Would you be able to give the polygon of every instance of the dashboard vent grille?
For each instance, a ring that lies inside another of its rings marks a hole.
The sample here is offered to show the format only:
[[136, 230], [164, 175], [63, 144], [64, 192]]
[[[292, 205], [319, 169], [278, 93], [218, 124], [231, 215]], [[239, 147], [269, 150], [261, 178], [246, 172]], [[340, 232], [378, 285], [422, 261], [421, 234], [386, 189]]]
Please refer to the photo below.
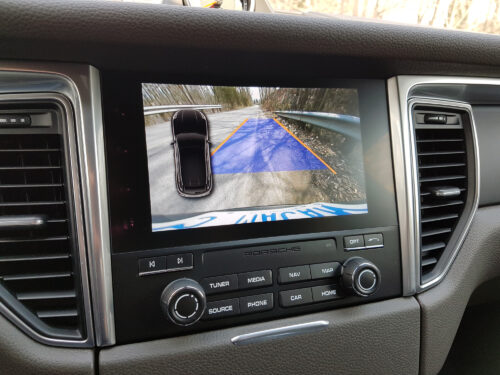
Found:
[[82, 325], [79, 306], [79, 294], [76, 287], [74, 268], [77, 263], [73, 254], [69, 207], [66, 190], [66, 175], [62, 143], [63, 137], [59, 134], [0, 134], [0, 282], [10, 294], [32, 314], [28, 319], [55, 330], [62, 336], [73, 337], [81, 337]]
[[418, 162], [418, 180], [420, 200], [420, 240], [421, 262], [421, 279], [424, 283], [431, 275], [438, 263], [446, 248], [463, 212], [468, 194], [468, 173], [466, 139], [463, 124], [463, 115], [459, 113], [438, 112], [434, 110], [418, 110], [414, 111], [416, 151]]

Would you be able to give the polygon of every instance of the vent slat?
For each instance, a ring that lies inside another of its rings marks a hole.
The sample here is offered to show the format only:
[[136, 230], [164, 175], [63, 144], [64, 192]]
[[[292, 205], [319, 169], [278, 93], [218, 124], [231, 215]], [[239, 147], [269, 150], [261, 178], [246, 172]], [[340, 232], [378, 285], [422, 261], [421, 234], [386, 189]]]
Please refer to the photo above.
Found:
[[438, 229], [425, 231], [424, 230], [421, 234], [422, 239], [423, 238], [437, 235], [449, 233], [453, 230], [450, 228], [442, 228]]
[[58, 148], [47, 148], [27, 149], [1, 149], [0, 147], [0, 152], [11, 153], [20, 153], [39, 152], [59, 152], [62, 151]]
[[440, 139], [419, 139], [418, 138], [417, 143], [428, 143], [445, 142], [461, 142], [465, 140], [462, 138], [442, 138]]
[[45, 273], [27, 274], [9, 275], [1, 277], [4, 281], [10, 281], [31, 280], [46, 279], [63, 278], [67, 278], [72, 276], [72, 272], [59, 272], [57, 273]]
[[424, 267], [425, 267], [436, 264], [437, 262], [437, 258], [435, 257], [427, 257], [423, 259], [422, 258], [421, 266]]
[[12, 243], [19, 242], [17, 243], [28, 242], [43, 242], [60, 241], [64, 241], [69, 239], [69, 237], [67, 236], [54, 236], [56, 237], [52, 237], [30, 238], [0, 238], [0, 243]]
[[435, 156], [454, 155], [463, 154], [466, 152], [462, 150], [456, 150], [454, 151], [441, 151], [423, 152], [418, 154], [418, 156]]
[[71, 299], [76, 298], [76, 292], [73, 290], [63, 290], [59, 291], [35, 292], [18, 293], [17, 296], [18, 300], [22, 301], [39, 300], [62, 299]]
[[449, 176], [443, 176], [425, 177], [421, 177], [420, 180], [421, 183], [428, 182], [444, 181], [451, 180], [455, 180], [464, 179], [467, 177], [463, 175], [451, 175]]
[[57, 183], [53, 183], [51, 184], [3, 184], [5, 185], [0, 184], [0, 189], [23, 188], [56, 188], [64, 186], [62, 185], [64, 184]]
[[61, 309], [62, 310], [55, 310], [41, 311], [37, 312], [37, 316], [42, 319], [60, 318], [71, 317], [77, 317], [79, 312], [75, 309], [69, 309], [65, 310]]
[[0, 256], [0, 263], [5, 262], [16, 262], [37, 261], [48, 261], [53, 260], [68, 259], [70, 258], [70, 254], [49, 254], [47, 255], [35, 255], [13, 256]]
[[427, 169], [444, 168], [463, 167], [465, 166], [465, 163], [436, 163], [434, 164], [423, 164], [419, 165], [419, 169]]
[[429, 244], [425, 245], [422, 245], [422, 250], [421, 248], [422, 253], [424, 253], [435, 250], [442, 249], [446, 247], [446, 243], [442, 242], [436, 242], [434, 243]]
[[20, 166], [4, 167], [0, 167], [0, 171], [21, 171], [42, 170], [57, 170], [61, 169], [61, 166], [52, 166], [48, 165], [46, 166]]
[[434, 222], [441, 221], [458, 218], [460, 216], [456, 213], [452, 213], [454, 214], [441, 215], [437, 216], [433, 216], [421, 219], [421, 223], [429, 223]]
[[444, 201], [433, 203], [425, 204], [421, 205], [421, 209], [425, 210], [428, 209], [439, 208], [453, 206], [459, 205], [463, 205], [465, 203], [461, 200], [455, 200], [451, 201]]
[[0, 207], [15, 207], [24, 206], [28, 207], [33, 206], [38, 206], [59, 205], [63, 205], [67, 203], [64, 201], [40, 201], [38, 202], [10, 202], [8, 203], [0, 202]]

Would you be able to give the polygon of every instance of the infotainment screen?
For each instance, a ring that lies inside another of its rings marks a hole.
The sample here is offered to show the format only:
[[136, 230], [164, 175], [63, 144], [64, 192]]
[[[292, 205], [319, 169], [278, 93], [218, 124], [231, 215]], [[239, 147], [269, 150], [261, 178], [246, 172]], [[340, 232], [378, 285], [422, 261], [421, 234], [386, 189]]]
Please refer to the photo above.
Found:
[[270, 87], [238, 87], [152, 83], [142, 85], [142, 91], [147, 150], [152, 227], [153, 232], [238, 224], [317, 218], [368, 213], [357, 88], [292, 88]]

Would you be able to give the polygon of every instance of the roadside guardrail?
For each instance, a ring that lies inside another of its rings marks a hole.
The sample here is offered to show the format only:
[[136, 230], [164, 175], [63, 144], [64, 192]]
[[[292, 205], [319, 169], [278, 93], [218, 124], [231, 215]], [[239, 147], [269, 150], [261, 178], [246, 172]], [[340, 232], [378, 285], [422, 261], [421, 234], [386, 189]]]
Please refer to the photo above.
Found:
[[175, 112], [182, 109], [195, 109], [199, 110], [208, 109], [220, 109], [223, 107], [220, 105], [164, 105], [160, 106], [148, 106], [144, 107], [144, 116], [164, 113]]
[[336, 114], [332, 113], [316, 112], [294, 111], [274, 111], [275, 114], [281, 117], [302, 121], [317, 126], [334, 131], [343, 135], [357, 140], [361, 140], [360, 118], [355, 116]]

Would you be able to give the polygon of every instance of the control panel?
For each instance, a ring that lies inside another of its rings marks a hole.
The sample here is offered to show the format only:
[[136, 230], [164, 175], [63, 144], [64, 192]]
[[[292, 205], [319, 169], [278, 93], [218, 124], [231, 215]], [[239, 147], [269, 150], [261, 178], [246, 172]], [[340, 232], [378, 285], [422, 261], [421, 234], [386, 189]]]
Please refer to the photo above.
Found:
[[117, 342], [122, 343], [178, 335], [261, 320], [265, 320], [361, 303], [401, 295], [401, 281], [399, 241], [396, 227], [384, 227], [362, 232], [347, 231], [300, 240], [245, 246], [214, 245], [214, 248], [168, 249], [113, 255], [113, 272]]

